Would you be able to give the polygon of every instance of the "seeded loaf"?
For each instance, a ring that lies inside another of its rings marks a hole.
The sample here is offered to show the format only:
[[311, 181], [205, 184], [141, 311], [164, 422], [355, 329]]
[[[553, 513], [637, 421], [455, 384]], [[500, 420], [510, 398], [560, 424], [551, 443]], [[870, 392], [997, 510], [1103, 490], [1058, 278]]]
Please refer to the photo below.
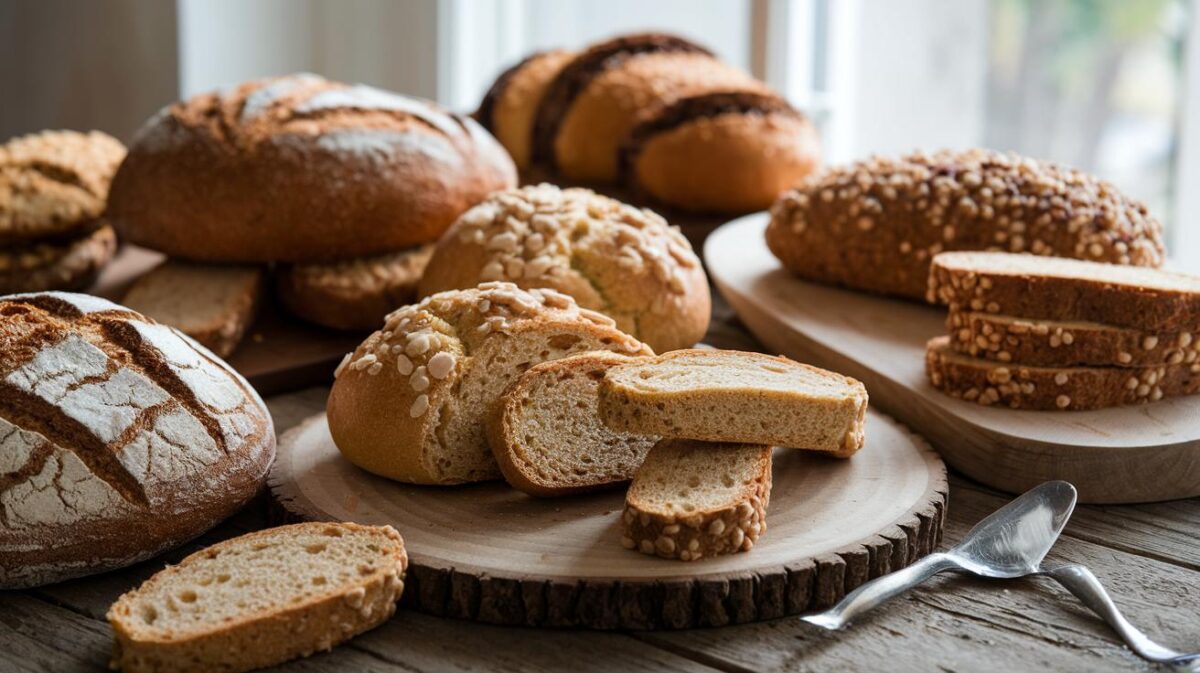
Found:
[[694, 349], [676, 351], [609, 369], [600, 387], [600, 413], [605, 423], [616, 430], [706, 441], [764, 444], [826, 452], [838, 457], [849, 457], [861, 448], [868, 397], [864, 386], [855, 379], [780, 357], [748, 352]]
[[1181, 332], [1200, 333], [1200, 276], [1068, 259], [1046, 258], [1025, 254], [994, 253], [959, 253], [939, 255], [934, 261], [928, 282], [930, 299], [950, 306], [951, 310], [969, 310], [1041, 320], [1086, 321], [1150, 332]]
[[138, 132], [112, 184], [108, 212], [124, 239], [183, 259], [231, 262], [313, 262], [381, 254], [433, 241], [460, 214], [494, 190], [515, 186], [515, 168], [501, 146], [473, 120], [447, 112], [434, 104], [361, 85], [351, 86], [305, 74], [247, 82], [228, 91], [202, 94], [164, 108]]
[[373, 527], [347, 523], [303, 523], [255, 532], [218, 543], [158, 572], [139, 587], [119, 597], [107, 614], [116, 638], [111, 668], [129, 673], [243, 672], [326, 650], [387, 620], [394, 612], [404, 587], [407, 556], [401, 536], [389, 526]]
[[927, 346], [926, 371], [932, 386], [952, 396], [984, 405], [1004, 405], [1016, 409], [1055, 410], [1084, 410], [1155, 401], [1168, 397], [1193, 394], [1200, 390], [1200, 362], [1140, 367], [1038, 367], [1019, 364], [1005, 364], [959, 355], [951, 347], [947, 336], [932, 339]]
[[117, 248], [116, 236], [112, 227], [103, 224], [97, 228], [75, 237], [64, 239], [45, 239], [29, 243], [16, 244], [0, 249], [0, 294], [54, 290], [83, 290], [93, 283], [101, 270], [110, 262]]
[[584, 189], [564, 189], [544, 184], [496, 193], [458, 219], [439, 243], [421, 281], [420, 290], [423, 297], [444, 290], [473, 287], [481, 281], [506, 280], [524, 288], [551, 288], [572, 296], [579, 305], [611, 316], [620, 329], [640, 339], [658, 352], [693, 346], [706, 333], [711, 313], [710, 289], [700, 262], [682, 234], [651, 210], [638, 209]]
[[624, 547], [665, 558], [693, 561], [708, 557], [750, 550], [766, 530], [766, 514], [772, 482], [772, 446], [740, 444], [718, 444], [687, 440], [666, 439], [654, 446], [635, 475], [626, 497], [626, 505], [622, 518], [624, 530], [621, 542]]
[[276, 280], [278, 296], [291, 313], [311, 322], [327, 327], [344, 330], [368, 330], [378, 325], [388, 313], [416, 299], [418, 284], [434, 249], [433, 243], [391, 253], [336, 262], [289, 265], [279, 270]]
[[274, 455], [275, 440], [271, 418], [262, 402], [245, 380], [202, 346], [174, 330], [110, 302], [83, 294], [43, 293], [0, 298], [0, 589], [35, 586], [130, 565], [195, 537], [241, 507], [257, 492]]
[[403, 482], [423, 484], [450, 484], [497, 479], [502, 475], [486, 440], [485, 422], [503, 392], [523, 372], [537, 363], [587, 351], [606, 350], [631, 354], [651, 354], [650, 349], [616, 328], [610, 318], [576, 305], [572, 298], [550, 289], [521, 290], [511, 283], [489, 282], [469, 290], [441, 292], [389, 314], [383, 327], [367, 338], [338, 368], [327, 406], [330, 431], [339, 451], [350, 461], [368, 471]]
[[993, 250], [1077, 258], [1135, 266], [1160, 267], [1164, 257], [1161, 224], [1147, 213], [1145, 205], [1121, 195], [1112, 185], [1077, 171], [1015, 155], [976, 150], [910, 154], [899, 158], [875, 158], [824, 171], [787, 193], [772, 208], [766, 238], [769, 248], [788, 270], [805, 279], [862, 290], [917, 299], [925, 298], [931, 259], [944, 250]]
[[487, 422], [488, 441], [504, 477], [514, 488], [535, 496], [560, 496], [609, 488], [628, 481], [659, 437], [612, 431], [600, 421], [598, 409], [598, 392], [600, 381], [609, 367], [631, 361], [629, 356], [603, 351], [572, 356], [535, 365], [518, 377], [499, 400]]
[[123, 302], [129, 308], [155, 320], [178, 329], [222, 357], [227, 357], [235, 350], [254, 318], [262, 297], [265, 273], [262, 268], [251, 266], [211, 265], [169, 260], [159, 265], [136, 280], [125, 295]]

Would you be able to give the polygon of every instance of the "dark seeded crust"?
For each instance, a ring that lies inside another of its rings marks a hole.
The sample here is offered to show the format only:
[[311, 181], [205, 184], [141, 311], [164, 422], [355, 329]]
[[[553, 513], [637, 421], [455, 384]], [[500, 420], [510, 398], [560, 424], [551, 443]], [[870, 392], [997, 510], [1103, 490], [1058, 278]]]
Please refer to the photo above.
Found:
[[512, 80], [522, 68], [550, 51], [544, 50], [532, 53], [504, 71], [498, 76], [486, 93], [479, 106], [471, 115], [483, 128], [495, 134], [493, 114], [496, 103]]
[[555, 162], [554, 142], [566, 112], [574, 100], [596, 76], [620, 63], [626, 57], [648, 53], [686, 52], [712, 55], [710, 51], [690, 41], [671, 35], [649, 33], [620, 37], [595, 45], [575, 58], [563, 69], [549, 86], [538, 110], [534, 125], [532, 140], [533, 162], [553, 168]]
[[90, 286], [115, 253], [117, 245], [115, 233], [112, 227], [106, 224], [70, 241], [43, 242], [0, 251], [0, 294], [54, 290], [79, 290]]
[[1193, 394], [1200, 390], [1200, 363], [1127, 368], [1109, 367], [1067, 367], [1057, 368], [1010, 365], [962, 356], [953, 352], [947, 336], [932, 339], [927, 345], [926, 374], [932, 386], [951, 396], [986, 406], [995, 405], [1031, 410], [1087, 410], [1156, 401], [1165, 397]]

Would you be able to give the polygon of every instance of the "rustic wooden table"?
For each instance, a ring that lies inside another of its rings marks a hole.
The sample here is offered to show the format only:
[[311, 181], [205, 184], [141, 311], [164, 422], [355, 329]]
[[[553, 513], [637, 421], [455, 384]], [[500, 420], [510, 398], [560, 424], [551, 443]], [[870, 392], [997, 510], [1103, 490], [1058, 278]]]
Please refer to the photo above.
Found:
[[[986, 581], [944, 576], [878, 610], [844, 633], [824, 633], [794, 618], [740, 626], [673, 632], [597, 632], [504, 628], [434, 617], [402, 610], [387, 624], [329, 653], [284, 665], [279, 670], [391, 672], [410, 671], [707, 670], [726, 671], [933, 670], [956, 671], [1027, 670], [1115, 671], [1152, 669], [1124, 648], [1103, 624], [1064, 591], [1046, 580]], [[1200, 647], [1200, 498], [1152, 505], [1079, 507], [1049, 560], [1085, 563], [1105, 583], [1128, 618], [1163, 643], [1177, 648]], [[97, 671], [106, 663], [112, 639], [104, 615], [109, 605], [123, 592], [197, 548], [265, 525], [265, 502], [259, 501], [188, 547], [125, 570], [33, 590], [0, 593], [0, 671]], [[975, 522], [1010, 498], [954, 475], [944, 545], [956, 543]], [[268, 399], [280, 433], [323, 407], [327, 389], [315, 388]], [[721, 347], [752, 349], [759, 347], [718, 300], [708, 342]]]

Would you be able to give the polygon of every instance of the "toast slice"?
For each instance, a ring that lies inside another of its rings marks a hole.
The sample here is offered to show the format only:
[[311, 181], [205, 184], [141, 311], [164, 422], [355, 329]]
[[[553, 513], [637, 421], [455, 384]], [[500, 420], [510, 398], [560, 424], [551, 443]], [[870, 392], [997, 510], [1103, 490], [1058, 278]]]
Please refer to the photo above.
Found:
[[611, 368], [601, 385], [600, 409], [603, 422], [619, 431], [707, 441], [764, 444], [821, 451], [846, 458], [861, 448], [868, 395], [863, 385], [855, 379], [780, 357], [748, 352], [692, 349], [675, 351]]
[[1042, 367], [1000, 363], [961, 355], [954, 351], [947, 336], [940, 336], [927, 343], [926, 372], [932, 386], [952, 396], [984, 405], [1003, 405], [1016, 409], [1053, 410], [1085, 410], [1156, 401], [1165, 397], [1193, 394], [1200, 390], [1200, 362], [1140, 367]]
[[690, 440], [669, 440], [654, 445], [637, 471], [628, 492], [622, 520], [624, 527], [622, 546], [660, 557], [691, 561], [707, 557], [750, 550], [766, 529], [765, 517], [772, 481], [772, 446], [712, 443]]
[[949, 252], [936, 255], [931, 266], [928, 300], [950, 305], [951, 310], [985, 312], [991, 314], [1019, 316], [1027, 319], [1092, 322], [1149, 332], [1200, 332], [1200, 277], [1155, 269], [1032, 255], [995, 252]]
[[167, 260], [136, 280], [125, 295], [122, 304], [161, 323], [177, 328], [223, 358], [229, 356], [237, 347], [254, 318], [262, 298], [265, 274], [263, 268], [254, 266], [210, 265], [173, 260]]
[[611, 430], [601, 422], [598, 413], [598, 390], [605, 373], [610, 367], [631, 362], [632, 358], [608, 352], [592, 352], [534, 365], [519, 377], [508, 389], [490, 416], [487, 429], [489, 443], [505, 478], [514, 488], [535, 496], [554, 496], [598, 490], [628, 482], [649, 450], [661, 438]]
[[222, 542], [188, 556], [178, 565], [168, 567], [114, 602], [107, 615], [116, 639], [111, 667], [131, 673], [222, 671], [233, 673], [268, 666], [326, 649], [385, 622], [393, 613], [403, 588], [407, 557], [402, 539], [394, 529], [345, 523], [303, 523], [255, 532]]

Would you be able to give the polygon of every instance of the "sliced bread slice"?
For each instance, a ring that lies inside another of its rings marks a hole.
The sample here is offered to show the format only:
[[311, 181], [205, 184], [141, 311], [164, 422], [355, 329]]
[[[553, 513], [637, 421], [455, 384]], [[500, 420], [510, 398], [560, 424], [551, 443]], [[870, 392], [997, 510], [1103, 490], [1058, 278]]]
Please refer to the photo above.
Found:
[[1153, 365], [1191, 363], [1200, 359], [1200, 341], [1189, 332], [1155, 333], [1082, 321], [1042, 321], [970, 311], [951, 311], [946, 323], [954, 350], [962, 354], [1002, 362], [1016, 362], [1023, 365], [1053, 367], [1078, 366], [1106, 366], [1137, 367]]
[[746, 444], [721, 444], [689, 440], [668, 439], [654, 446], [637, 472], [627, 494], [623, 522], [622, 546], [661, 557], [692, 561], [711, 556], [750, 550], [766, 529], [766, 514], [772, 481], [772, 447]]
[[1039, 320], [1084, 321], [1129, 328], [1149, 332], [1200, 332], [1200, 277], [1155, 269], [1025, 254], [994, 252], [946, 252], [934, 257], [930, 274], [928, 299], [949, 305], [952, 310], [984, 312]]
[[534, 496], [555, 496], [597, 490], [627, 482], [659, 437], [614, 431], [602, 423], [598, 414], [598, 389], [606, 371], [612, 366], [633, 362], [632, 358], [609, 352], [591, 352], [532, 366], [512, 384], [496, 406], [488, 421], [488, 440], [505, 479], [517, 489]]
[[175, 327], [222, 357], [226, 357], [234, 351], [252, 322], [262, 297], [265, 273], [261, 267], [199, 264], [169, 259], [136, 280], [125, 295], [122, 304], [161, 323]]
[[764, 444], [828, 452], [843, 458], [861, 449], [868, 396], [864, 386], [855, 379], [783, 358], [750, 352], [694, 349], [675, 351], [610, 369], [601, 385], [600, 406], [602, 420], [612, 428], [622, 431], [708, 441]]
[[225, 541], [188, 556], [178, 565], [168, 567], [114, 602], [107, 616], [116, 636], [112, 668], [132, 673], [222, 671], [234, 673], [272, 665], [330, 648], [389, 619], [402, 592], [407, 557], [401, 536], [389, 526], [376, 527], [345, 523], [303, 523], [255, 532]]
[[985, 405], [1000, 404], [1016, 409], [1055, 410], [1084, 410], [1155, 401], [1166, 397], [1193, 394], [1200, 390], [1200, 362], [1140, 367], [1041, 367], [1002, 363], [965, 356], [954, 352], [946, 335], [927, 342], [926, 373], [932, 385], [951, 396]]

